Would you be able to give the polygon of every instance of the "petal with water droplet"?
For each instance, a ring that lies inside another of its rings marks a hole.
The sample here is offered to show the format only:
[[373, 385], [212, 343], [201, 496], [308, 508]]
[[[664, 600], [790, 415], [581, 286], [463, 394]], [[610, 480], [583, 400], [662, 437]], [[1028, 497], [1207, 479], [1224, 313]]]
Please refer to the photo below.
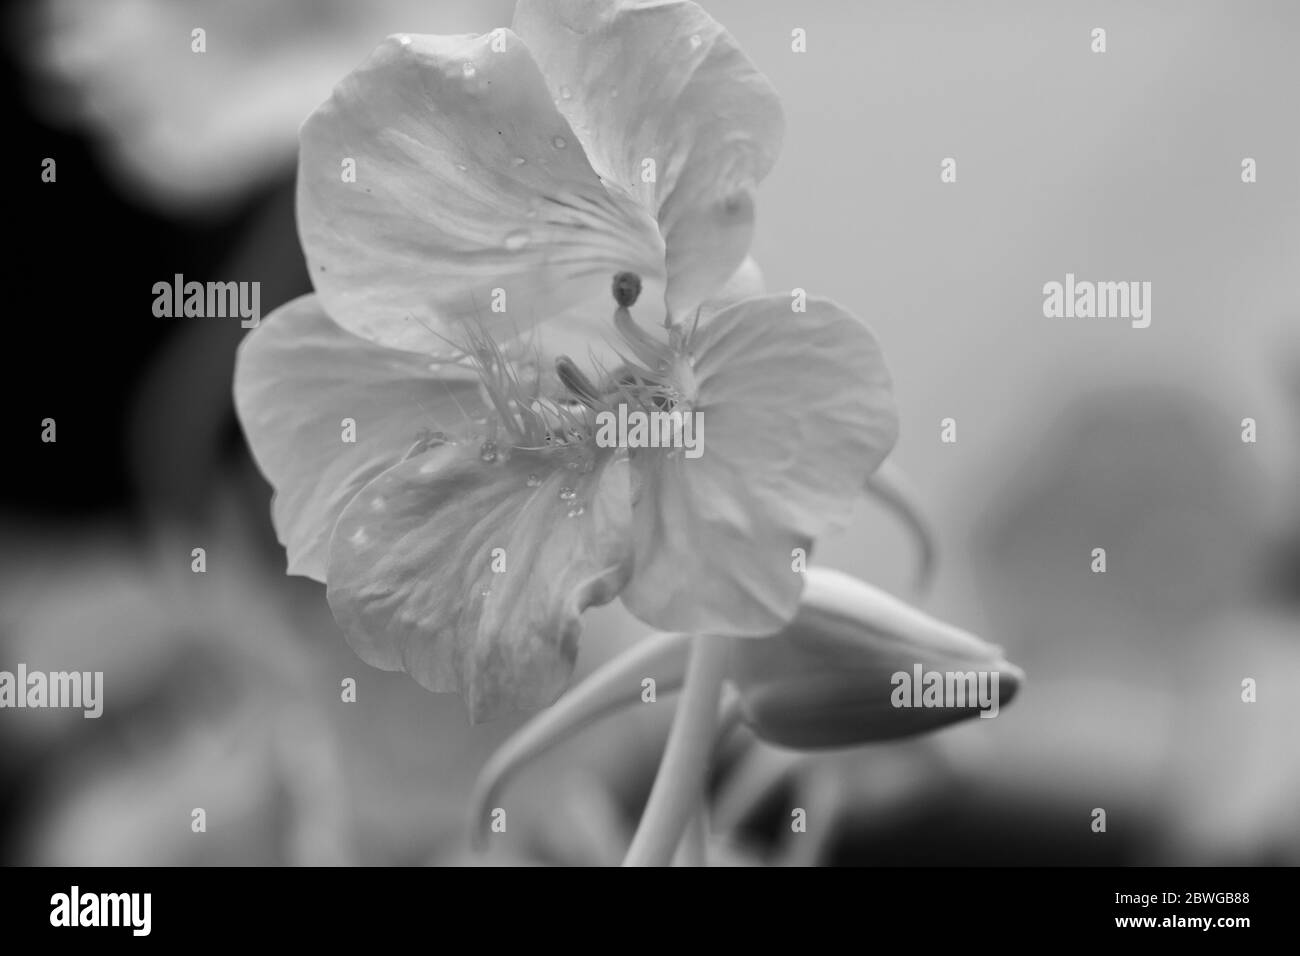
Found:
[[[613, 599], [630, 574], [630, 489], [626, 461], [605, 455], [601, 467], [579, 483], [551, 454], [514, 449], [505, 461], [482, 462], [477, 447], [444, 446], [390, 468], [359, 493], [340, 518], [331, 544], [328, 597], [336, 619], [361, 659], [376, 667], [405, 670], [431, 691], [460, 691], [473, 722], [489, 719], [501, 711], [542, 707], [552, 702], [566, 686], [575, 658], [582, 610]], [[561, 487], [583, 500], [581, 512], [561, 496]], [[503, 572], [493, 570], [493, 551], [503, 548]], [[367, 502], [382, 496], [386, 509], [376, 513]]]
[[[298, 187], [298, 222], [311, 277], [329, 314], [351, 332], [389, 346], [446, 353], [447, 344], [425, 328], [455, 338], [459, 319], [475, 317], [499, 340], [527, 331], [526, 320], [550, 321], [577, 307], [597, 316], [609, 315], [609, 276], [628, 268], [663, 286], [664, 246], [652, 217], [634, 201], [602, 183], [580, 148], [555, 149], [556, 138], [578, 144], [570, 125], [556, 109], [538, 67], [520, 39], [506, 29], [503, 50], [493, 50], [493, 36], [413, 36], [406, 46], [390, 38], [338, 86], [331, 98], [302, 126]], [[497, 288], [521, 307], [492, 312], [488, 307]], [[343, 182], [338, 169], [342, 157], [356, 159], [357, 182]], [[502, 240], [526, 226], [532, 238], [523, 249]], [[531, 220], [525, 213], [532, 207], [542, 212]]]
[[[597, 172], [638, 198], [654, 216], [666, 243], [669, 309], [679, 318], [688, 315], [732, 274], [749, 250], [753, 226], [753, 191], [774, 165], [783, 135], [784, 121], [776, 94], [729, 34], [695, 3], [646, 4], [622, 0], [522, 0], [516, 7], [514, 28], [531, 49], [558, 98], [558, 108], [571, 124]], [[654, 181], [648, 181], [649, 161], [653, 161]]]
[[[309, 294], [278, 308], [245, 337], [237, 355], [234, 383], [235, 405], [254, 458], [275, 490], [271, 511], [278, 536], [288, 553], [288, 571], [324, 581], [330, 534], [340, 513], [360, 489], [438, 429], [458, 431], [486, 411], [475, 376], [442, 381], [430, 368], [427, 356], [381, 347], [343, 330], [325, 314], [317, 297]], [[344, 441], [343, 420], [355, 421], [355, 442]]]

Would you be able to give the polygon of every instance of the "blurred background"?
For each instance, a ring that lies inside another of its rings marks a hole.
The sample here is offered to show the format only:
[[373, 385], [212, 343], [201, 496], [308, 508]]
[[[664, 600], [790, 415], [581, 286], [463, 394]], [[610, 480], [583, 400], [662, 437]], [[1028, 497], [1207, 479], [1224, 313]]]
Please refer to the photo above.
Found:
[[[719, 0], [705, 3], [782, 94], [789, 129], [780, 163], [761, 189], [755, 253], [771, 289], [831, 296], [874, 325], [894, 374], [903, 427], [894, 459], [910, 476], [938, 534], [941, 567], [929, 596], [908, 594], [916, 547], [892, 517], [865, 498], [852, 528], [820, 544], [818, 561], [858, 574], [1005, 648], [1030, 679], [1003, 714], [912, 741], [806, 756], [737, 741], [712, 781], [720, 861], [783, 864], [1300, 864], [1300, 494], [1300, 59], [1300, 7], [1286, 1], [1106, 3]], [[310, 289], [294, 229], [293, 184], [297, 125], [388, 32], [479, 33], [509, 22], [513, 4], [492, 0], [52, 0], [7, 5], [4, 167], [12, 244], [3, 400], [13, 428], [0, 483], [0, 669], [104, 671], [104, 717], [57, 710], [0, 712], [0, 864], [462, 864], [465, 806], [475, 771], [520, 720], [469, 727], [459, 702], [360, 663], [332, 623], [321, 585], [288, 576], [269, 522], [269, 489], [250, 461], [232, 413], [230, 385], [239, 320], [154, 318], [152, 283], [171, 279], [260, 281], [262, 313]], [[524, 774], [509, 792], [510, 826], [487, 862], [583, 864], [617, 861], [649, 788], [671, 710], [641, 707], [586, 731]], [[1153, 323], [1042, 317], [1042, 286], [1070, 272], [1087, 279], [1151, 281]], [[626, 647], [647, 630], [615, 605], [587, 614], [579, 675]], [[793, 806], [809, 810], [809, 834], [788, 833]], [[207, 30], [207, 54], [189, 52], [193, 27]], [[1242, 158], [1257, 160], [1258, 183], [1241, 183]], [[207, 549], [207, 573], [190, 572], [193, 547]], [[1107, 574], [1089, 570], [1094, 547], [1107, 549]], [[1090, 51], [1092, 28], [1107, 29], [1107, 53]], [[940, 183], [940, 161], [957, 160], [957, 182]], [[57, 420], [57, 443], [40, 442], [42, 419]], [[942, 419], [956, 419], [957, 442], [940, 442]], [[807, 53], [791, 52], [792, 29], [807, 31]], [[207, 833], [190, 831], [194, 807], [206, 810]], [[45, 157], [57, 160], [57, 182], [40, 181]], [[1093, 808], [1107, 810], [1107, 832], [1092, 832]], [[1257, 420], [1258, 442], [1241, 442], [1246, 417]], [[357, 680], [356, 703], [339, 699], [346, 677]], [[1240, 700], [1245, 677], [1258, 683], [1256, 703]]]

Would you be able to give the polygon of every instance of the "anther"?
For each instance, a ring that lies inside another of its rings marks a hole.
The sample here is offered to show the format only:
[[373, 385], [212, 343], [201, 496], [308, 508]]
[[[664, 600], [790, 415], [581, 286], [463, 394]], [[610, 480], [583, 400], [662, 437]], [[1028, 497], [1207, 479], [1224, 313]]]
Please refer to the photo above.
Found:
[[600, 393], [585, 375], [568, 356], [560, 355], [555, 362], [556, 373], [561, 383], [568, 391], [585, 404], [593, 406], [601, 401]]

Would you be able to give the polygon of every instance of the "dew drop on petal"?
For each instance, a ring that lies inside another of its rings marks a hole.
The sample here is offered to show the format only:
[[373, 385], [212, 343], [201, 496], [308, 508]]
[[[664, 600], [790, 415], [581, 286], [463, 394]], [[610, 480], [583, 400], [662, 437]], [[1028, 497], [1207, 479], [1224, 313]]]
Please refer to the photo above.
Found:
[[572, 90], [566, 85], [562, 85], [560, 88], [560, 95], [562, 99], [567, 100], [572, 99]]
[[530, 473], [527, 477], [526, 482], [527, 487], [534, 488], [540, 486], [541, 482], [540, 478], [535, 474]]
[[571, 487], [565, 486], [560, 489], [559, 494], [559, 498], [564, 501], [573, 501], [576, 497], [576, 492]]
[[408, 35], [400, 35], [399, 38], [399, 43], [403, 46], [409, 46], [411, 42], [411, 37]]
[[528, 245], [530, 241], [530, 236], [528, 232], [521, 230], [517, 230], [507, 235], [504, 241], [506, 249], [513, 251], [518, 251]]
[[576, 460], [574, 461], [570, 461], [566, 464], [566, 468], [570, 470], [576, 470], [579, 468], [579, 464]]
[[573, 518], [581, 515], [586, 511], [583, 505], [575, 503], [567, 510], [567, 517]]
[[553, 146], [557, 149], [563, 149], [567, 146], [565, 139], [560, 136], [556, 136], [552, 141]]
[[690, 44], [692, 48], [697, 49], [702, 45], [703, 41], [701, 37], [697, 34], [690, 37]]
[[465, 61], [462, 65], [462, 69], [463, 75], [467, 78], [473, 78], [476, 74], [476, 68], [473, 62], [469, 61]]
[[495, 442], [489, 441], [485, 441], [480, 448], [480, 459], [485, 462], [494, 462], [497, 458], [497, 447]]
[[466, 165], [457, 163], [456, 166], [457, 169], [462, 172], [467, 172], [468, 168]]
[[522, 157], [515, 157], [512, 161], [513, 165], [517, 166], [521, 166], [526, 164], [526, 160]]

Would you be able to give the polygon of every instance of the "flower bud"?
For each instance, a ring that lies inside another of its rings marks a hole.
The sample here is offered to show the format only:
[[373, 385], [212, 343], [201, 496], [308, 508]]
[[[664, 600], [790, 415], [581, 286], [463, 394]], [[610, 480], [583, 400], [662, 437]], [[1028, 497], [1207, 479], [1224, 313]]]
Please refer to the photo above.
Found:
[[973, 716], [992, 717], [1015, 695], [1024, 673], [1004, 659], [1002, 650], [966, 632], [936, 620], [896, 598], [841, 572], [813, 567], [805, 573], [805, 587], [797, 617], [782, 631], [773, 637], [736, 640], [732, 676], [739, 691], [742, 720], [768, 743], [803, 749], [843, 747], [917, 734]]

